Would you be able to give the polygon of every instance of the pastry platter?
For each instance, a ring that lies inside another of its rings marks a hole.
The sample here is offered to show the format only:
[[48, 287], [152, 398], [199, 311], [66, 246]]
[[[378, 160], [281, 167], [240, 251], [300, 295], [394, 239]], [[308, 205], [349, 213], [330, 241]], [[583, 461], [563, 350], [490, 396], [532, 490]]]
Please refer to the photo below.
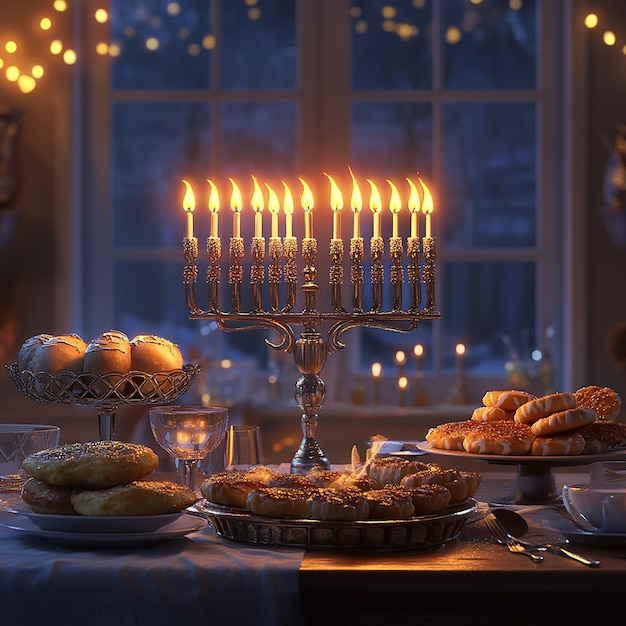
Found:
[[255, 515], [246, 510], [211, 503], [203, 499], [192, 506], [206, 518], [219, 536], [232, 540], [251, 544], [296, 547], [346, 549], [419, 549], [442, 545], [455, 539], [478, 505], [474, 499], [470, 498], [465, 502], [445, 509], [437, 514], [418, 516], [403, 520], [328, 521], [304, 519], [280, 519]]

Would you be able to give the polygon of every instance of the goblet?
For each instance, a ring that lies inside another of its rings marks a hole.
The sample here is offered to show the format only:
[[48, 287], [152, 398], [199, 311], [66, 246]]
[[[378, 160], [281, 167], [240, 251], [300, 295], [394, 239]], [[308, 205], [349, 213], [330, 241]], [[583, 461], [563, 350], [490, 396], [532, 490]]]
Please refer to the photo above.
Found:
[[224, 407], [186, 406], [162, 406], [149, 410], [150, 423], [152, 432], [159, 445], [169, 454], [176, 459], [177, 465], [182, 465], [182, 484], [195, 492], [196, 471], [198, 462], [219, 445], [225, 437], [229, 415], [228, 409]]

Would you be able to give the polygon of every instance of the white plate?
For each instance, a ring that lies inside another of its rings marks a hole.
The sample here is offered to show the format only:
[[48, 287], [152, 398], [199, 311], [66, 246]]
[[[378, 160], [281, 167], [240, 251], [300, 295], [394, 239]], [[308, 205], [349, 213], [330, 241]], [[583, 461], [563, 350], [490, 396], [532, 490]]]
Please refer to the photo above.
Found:
[[151, 532], [116, 533], [93, 533], [77, 532], [79, 533], [45, 530], [41, 529], [24, 516], [18, 516], [0, 510], [0, 526], [19, 533], [25, 536], [39, 538], [51, 543], [61, 546], [91, 548], [101, 547], [105, 548], [124, 547], [140, 547], [169, 539], [180, 538], [207, 526], [207, 521], [192, 515], [182, 515], [173, 522]]
[[139, 516], [96, 516], [60, 515], [33, 513], [26, 503], [21, 498], [17, 498], [3, 502], [3, 509], [9, 514], [28, 518], [34, 524], [43, 530], [77, 533], [144, 533], [154, 531], [175, 521], [182, 516], [184, 512], [179, 512], [171, 514]]
[[570, 520], [565, 517], [557, 511], [548, 509], [541, 512], [535, 512], [532, 517], [546, 530], [556, 532], [566, 538], [569, 542], [574, 543], [602, 546], [626, 546], [626, 533], [609, 533], [598, 531], [585, 531], [579, 528]]

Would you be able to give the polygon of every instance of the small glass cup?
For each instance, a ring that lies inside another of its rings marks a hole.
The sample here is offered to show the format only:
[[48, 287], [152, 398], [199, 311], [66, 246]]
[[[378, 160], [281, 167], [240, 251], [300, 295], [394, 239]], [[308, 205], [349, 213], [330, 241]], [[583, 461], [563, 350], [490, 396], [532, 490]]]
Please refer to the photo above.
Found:
[[29, 477], [21, 468], [23, 460], [33, 453], [58, 446], [60, 439], [60, 427], [54, 425], [32, 424], [0, 424], [0, 493], [18, 492]]
[[244, 470], [257, 465], [262, 465], [264, 461], [260, 427], [252, 425], [230, 425], [226, 437], [225, 462], [225, 470]]

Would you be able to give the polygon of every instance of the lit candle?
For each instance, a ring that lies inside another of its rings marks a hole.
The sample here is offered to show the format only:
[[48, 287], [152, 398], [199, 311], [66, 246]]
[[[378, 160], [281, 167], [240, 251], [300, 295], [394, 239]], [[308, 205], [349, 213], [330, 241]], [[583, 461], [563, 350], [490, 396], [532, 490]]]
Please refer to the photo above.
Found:
[[251, 200], [251, 205], [255, 213], [255, 225], [254, 238], [262, 238], [262, 212], [264, 208], [264, 201], [262, 191], [255, 176], [252, 176], [253, 184], [254, 188]]
[[411, 217], [411, 221], [410, 236], [413, 238], [419, 238], [419, 225], [418, 218], [421, 206], [419, 194], [416, 185], [411, 179], [407, 178], [407, 182], [409, 183], [410, 191], [408, 202], [408, 206]]
[[375, 404], [379, 404], [381, 399], [380, 396], [380, 379], [382, 371], [382, 365], [378, 362], [374, 362], [371, 366], [371, 370], [373, 381], [373, 392], [374, 396], [373, 401]]
[[301, 177], [299, 179], [303, 187], [303, 192], [301, 198], [301, 204], [304, 210], [305, 224], [305, 239], [313, 238], [313, 208], [314, 204], [313, 195], [309, 186]]
[[398, 350], [395, 354], [394, 358], [397, 366], [398, 366], [398, 371], [400, 376], [404, 375], [404, 368], [406, 361], [406, 355], [404, 351]]
[[387, 181], [391, 188], [391, 195], [389, 204], [389, 208], [392, 214], [392, 237], [397, 239], [398, 235], [398, 215], [401, 208], [401, 201], [400, 196], [396, 187], [388, 178]]
[[432, 195], [429, 189], [426, 185], [421, 178], [418, 178], [424, 192], [422, 207], [422, 211], [426, 217], [425, 234], [425, 238], [429, 239], [432, 235], [431, 230], [431, 215], [433, 211], [434, 207], [434, 203]]
[[210, 179], [206, 179], [210, 186], [210, 193], [208, 202], [208, 206], [211, 217], [211, 221], [210, 236], [216, 238], [218, 237], [218, 224], [219, 202], [219, 194], [216, 185]]
[[373, 237], [376, 238], [380, 237], [380, 222], [382, 206], [382, 202], [380, 194], [377, 187], [374, 182], [369, 179], [366, 180], [370, 185], [371, 190], [369, 204], [371, 210], [373, 214]]
[[417, 366], [418, 372], [421, 368], [422, 361], [424, 354], [424, 348], [422, 344], [416, 344], [413, 349], [414, 356], [416, 357], [417, 361]]
[[349, 171], [352, 179], [353, 187], [352, 185], [351, 208], [353, 212], [353, 238], [360, 238], [360, 215], [362, 208], [362, 196], [359, 187], [351, 169], [349, 167]]
[[268, 190], [268, 209], [271, 214], [271, 238], [278, 238], [278, 223], [279, 203], [278, 196], [269, 184], [265, 183]]
[[235, 181], [231, 178], [229, 178], [232, 186], [232, 191], [230, 205], [233, 212], [233, 238], [240, 238], [240, 215], [243, 202], [241, 192]]
[[376, 379], [380, 378], [382, 371], [382, 364], [378, 362], [374, 362], [371, 366], [371, 370], [372, 376], [375, 380]]
[[187, 224], [186, 237], [191, 240], [194, 236], [193, 231], [193, 213], [195, 209], [195, 196], [192, 188], [189, 182], [183, 179], [182, 181], [185, 186], [185, 192], [183, 200], [183, 208], [187, 215]]
[[282, 181], [284, 189], [283, 210], [285, 214], [285, 237], [289, 238], [293, 237], [292, 226], [294, 207], [293, 196], [287, 184], [283, 181]]
[[457, 357], [457, 373], [462, 374], [464, 370], [464, 356], [466, 352], [466, 348], [464, 344], [458, 343], [455, 348], [455, 350]]
[[335, 181], [331, 176], [324, 172], [324, 174], [329, 179], [331, 187], [330, 194], [330, 206], [333, 212], [333, 239], [341, 239], [341, 212], [343, 208], [343, 196]]

